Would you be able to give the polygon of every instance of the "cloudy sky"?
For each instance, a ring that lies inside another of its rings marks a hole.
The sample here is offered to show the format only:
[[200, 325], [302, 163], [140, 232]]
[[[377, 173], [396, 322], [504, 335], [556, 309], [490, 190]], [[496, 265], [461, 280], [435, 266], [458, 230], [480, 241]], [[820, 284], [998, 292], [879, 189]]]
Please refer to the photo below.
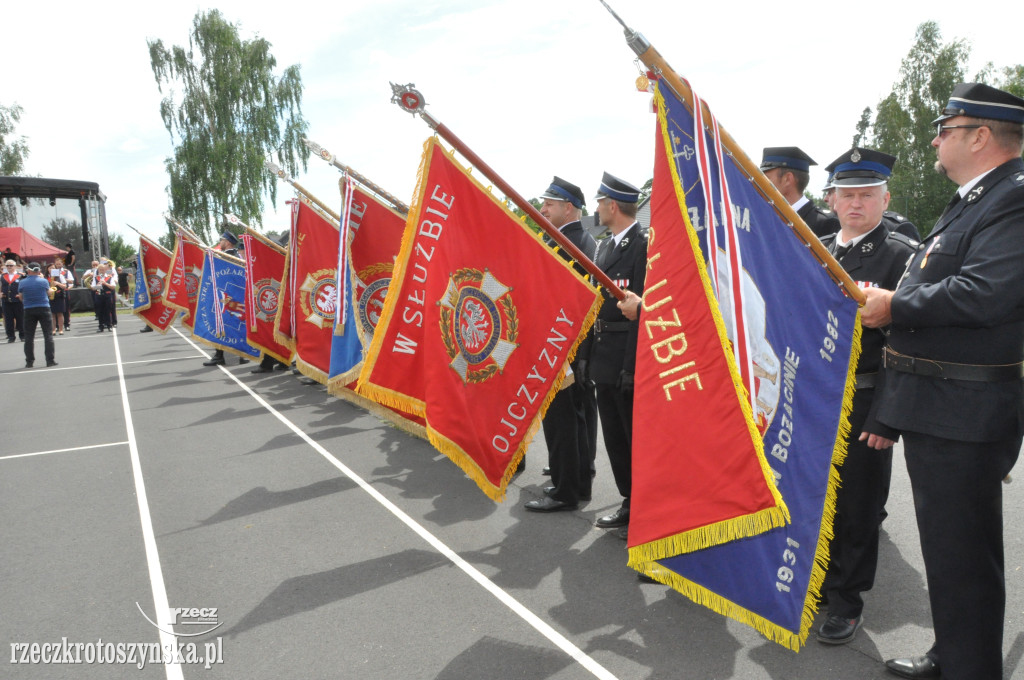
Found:
[[[185, 46], [195, 12], [217, 7], [248, 36], [268, 39], [280, 67], [300, 63], [304, 85], [303, 111], [310, 124], [309, 135], [348, 164], [407, 202], [411, 199], [421, 146], [430, 129], [390, 103], [390, 82], [417, 84], [434, 116], [449, 127], [527, 198], [541, 193], [554, 173], [578, 184], [591, 197], [605, 169], [640, 186], [652, 175], [654, 124], [649, 95], [636, 92], [637, 66], [618, 25], [597, 0], [378, 0], [374, 3], [240, 0], [211, 3], [10, 2], [4, 9], [3, 47], [6, 67], [0, 81], [0, 103], [24, 107], [19, 131], [30, 144], [27, 174], [98, 182], [106, 197], [109, 229], [129, 237], [128, 223], [153, 236], [163, 233], [162, 212], [167, 209], [165, 161], [173, 147], [159, 115], [160, 95], [149, 63], [147, 39]], [[993, 20], [993, 12], [972, 11], [961, 3], [828, 3], [794, 0], [786, 4], [726, 0], [704, 3], [655, 0], [610, 0], [625, 22], [646, 36], [680, 75], [688, 79], [747, 153], [758, 160], [763, 146], [799, 145], [823, 166], [847, 149], [864, 106], [873, 106], [890, 91], [920, 22], [938, 20], [945, 40], [964, 38], [972, 45], [972, 73], [991, 60], [998, 68], [1020, 62], [1018, 22]], [[327, 203], [338, 203], [337, 170], [312, 157], [307, 172], [296, 179]], [[280, 230], [286, 226], [285, 186], [264, 217], [264, 229]], [[57, 210], [37, 207], [25, 222], [53, 219]], [[824, 184], [824, 173], [812, 174], [812, 187]]]

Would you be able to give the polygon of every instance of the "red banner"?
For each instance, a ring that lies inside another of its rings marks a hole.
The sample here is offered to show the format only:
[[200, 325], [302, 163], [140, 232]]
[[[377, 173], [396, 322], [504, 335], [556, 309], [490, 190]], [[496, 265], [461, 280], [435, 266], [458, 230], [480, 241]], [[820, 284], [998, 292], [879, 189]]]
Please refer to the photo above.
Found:
[[381, 403], [425, 417], [430, 442], [463, 469], [489, 497], [500, 500], [517, 465], [539, 426], [545, 409], [565, 375], [566, 363], [595, 317], [600, 301], [596, 291], [500, 202], [455, 163], [434, 138], [426, 143], [414, 208], [410, 214], [396, 268], [380, 322], [360, 375], [358, 391]]
[[279, 305], [281, 282], [285, 272], [285, 250], [279, 246], [252, 232], [242, 235], [244, 246], [246, 283], [247, 289], [245, 311], [247, 344], [285, 363], [291, 363], [292, 350], [275, 339], [273, 325]]
[[732, 353], [707, 269], [692, 229], [686, 222], [677, 192], [682, 191], [669, 163], [660, 127], [656, 145], [647, 275], [636, 362], [633, 443], [633, 490], [629, 534], [630, 562], [648, 562], [759, 533], [784, 524], [787, 515], [763, 454], [763, 446]]
[[[346, 324], [347, 332], [357, 333], [361, 347], [368, 348], [381, 315], [405, 228], [406, 216], [383, 203], [354, 183], [343, 179], [339, 182], [343, 193], [347, 183], [352, 192], [348, 223], [348, 267], [350, 287], [354, 304]], [[360, 406], [405, 431], [425, 439], [427, 435], [424, 418], [374, 401], [356, 393], [357, 381], [348, 379], [351, 370], [331, 377], [328, 381], [328, 393]], [[363, 365], [360, 361], [354, 368], [356, 376]]]
[[149, 293], [149, 305], [138, 309], [133, 309], [133, 313], [140, 317], [146, 324], [161, 333], [166, 333], [179, 310], [166, 306], [163, 302], [163, 293], [165, 286], [165, 281], [171, 269], [171, 253], [159, 245], [144, 237], [140, 237], [140, 256], [143, 270], [135, 275], [143, 279]]
[[303, 198], [293, 203], [293, 220], [289, 251], [286, 260], [286, 275], [282, 287], [279, 307], [274, 324], [274, 336], [278, 343], [294, 349], [296, 365], [303, 374], [325, 384], [329, 375], [334, 318], [336, 311], [336, 285], [339, 239], [338, 226], [320, 214]]
[[205, 251], [202, 245], [190, 239], [179, 231], [176, 238], [175, 246], [171, 261], [171, 271], [166, 283], [163, 302], [165, 306], [184, 312], [181, 321], [182, 325], [190, 330], [194, 329], [196, 304], [198, 298]]

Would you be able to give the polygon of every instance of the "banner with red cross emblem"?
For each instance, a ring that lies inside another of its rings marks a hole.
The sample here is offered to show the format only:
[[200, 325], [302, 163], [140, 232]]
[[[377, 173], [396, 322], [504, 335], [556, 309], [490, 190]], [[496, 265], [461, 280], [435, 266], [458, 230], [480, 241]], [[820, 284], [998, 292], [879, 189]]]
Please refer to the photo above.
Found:
[[180, 230], [176, 234], [175, 246], [171, 260], [171, 272], [167, 279], [164, 295], [164, 304], [168, 307], [184, 312], [180, 323], [190, 330], [194, 330], [196, 303], [198, 298], [204, 260], [205, 248]]
[[[171, 253], [156, 243], [143, 236], [140, 240], [139, 258], [140, 269], [136, 276], [136, 303], [132, 311], [150, 327], [165, 334], [179, 311], [164, 304], [164, 295], [165, 281], [171, 268]], [[148, 303], [139, 304], [139, 299], [148, 299]], [[145, 295], [140, 295], [139, 288], [144, 288]]]
[[303, 374], [325, 384], [329, 376], [332, 337], [337, 306], [337, 263], [339, 243], [339, 227], [334, 221], [320, 212], [304, 197], [292, 203], [292, 231], [286, 267], [286, 275], [281, 287], [280, 302], [274, 324], [274, 336], [278, 343], [294, 349], [296, 365]]
[[594, 288], [452, 158], [435, 138], [426, 142], [414, 205], [409, 217], [395, 271], [380, 320], [360, 376], [358, 391], [377, 401], [425, 417], [429, 441], [467, 473], [491, 499], [500, 500], [547, 407], [565, 376], [567, 362], [595, 317], [601, 301]]
[[277, 341], [274, 336], [273, 325], [279, 305], [281, 282], [285, 272], [285, 249], [251, 230], [243, 234], [247, 296], [245, 308], [246, 320], [246, 341], [251, 346], [286, 364], [291, 362], [293, 353], [291, 349]]

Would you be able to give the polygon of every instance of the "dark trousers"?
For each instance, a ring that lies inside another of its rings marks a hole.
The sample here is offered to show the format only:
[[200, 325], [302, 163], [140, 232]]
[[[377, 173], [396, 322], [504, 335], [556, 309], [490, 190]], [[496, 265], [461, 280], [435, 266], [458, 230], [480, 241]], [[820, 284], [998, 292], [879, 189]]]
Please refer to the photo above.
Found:
[[590, 497], [592, 484], [590, 452], [584, 400], [586, 389], [575, 383], [559, 391], [549, 405], [543, 421], [544, 436], [548, 448], [552, 484], [556, 487], [551, 496], [556, 500], [571, 504], [579, 502], [582, 496]]
[[23, 308], [20, 300], [11, 301], [5, 300], [2, 303], [2, 311], [6, 335], [8, 339], [14, 339], [16, 332], [19, 337], [24, 338]]
[[626, 508], [630, 507], [631, 487], [631, 455], [633, 404], [633, 390], [624, 391], [612, 385], [598, 384], [596, 388], [596, 399], [606, 449], [608, 453], [612, 471], [618, 491], [625, 498], [621, 506]]
[[44, 343], [44, 354], [47, 364], [53, 363], [55, 355], [53, 338], [52, 315], [50, 307], [32, 307], [24, 309], [25, 334], [24, 351], [27, 363], [35, 362], [34, 343], [35, 332], [37, 324], [42, 328]]
[[1002, 441], [981, 443], [955, 441], [918, 433], [903, 432], [906, 463], [911, 482], [926, 574], [936, 642], [932, 652], [938, 659], [944, 680], [1000, 680], [1002, 676], [1002, 648], [1005, 602], [1002, 498], [1002, 481], [1017, 459], [1022, 441], [1020, 437]]
[[850, 619], [860, 616], [863, 610], [862, 594], [873, 587], [878, 560], [879, 532], [890, 487], [892, 460], [892, 448], [881, 450], [869, 448], [866, 443], [858, 441], [871, 406], [874, 389], [856, 391], [850, 417], [851, 425], [846, 460], [840, 469], [841, 485], [837, 492], [836, 511], [834, 522], [834, 536], [830, 548], [830, 559], [823, 590], [828, 595], [828, 613]]
[[97, 306], [96, 309], [97, 320], [100, 328], [111, 328], [114, 322], [112, 318], [112, 312], [114, 305], [114, 297], [113, 292], [101, 292], [97, 294], [95, 301]]
[[596, 400], [596, 395], [595, 388], [591, 385], [584, 388], [582, 398], [586, 423], [586, 431], [587, 447], [590, 461], [589, 466], [592, 478], [596, 471], [595, 460], [596, 462], [597, 441], [597, 437], [599, 417]]

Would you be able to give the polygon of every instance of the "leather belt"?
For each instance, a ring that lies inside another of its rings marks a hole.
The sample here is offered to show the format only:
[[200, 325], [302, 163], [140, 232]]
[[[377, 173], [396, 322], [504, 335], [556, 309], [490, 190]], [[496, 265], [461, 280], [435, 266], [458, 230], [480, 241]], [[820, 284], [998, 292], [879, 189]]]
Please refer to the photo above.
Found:
[[874, 388], [876, 384], [877, 373], [867, 373], [863, 374], [855, 374], [855, 389], [861, 389]]
[[978, 365], [939, 361], [905, 355], [886, 347], [884, 357], [885, 367], [896, 371], [937, 378], [984, 382], [1003, 382], [1024, 378], [1024, 362], [996, 365]]
[[612, 322], [597, 319], [593, 326], [594, 331], [598, 333], [609, 332], [625, 332], [629, 330], [632, 322], [626, 321], [610, 321]]

